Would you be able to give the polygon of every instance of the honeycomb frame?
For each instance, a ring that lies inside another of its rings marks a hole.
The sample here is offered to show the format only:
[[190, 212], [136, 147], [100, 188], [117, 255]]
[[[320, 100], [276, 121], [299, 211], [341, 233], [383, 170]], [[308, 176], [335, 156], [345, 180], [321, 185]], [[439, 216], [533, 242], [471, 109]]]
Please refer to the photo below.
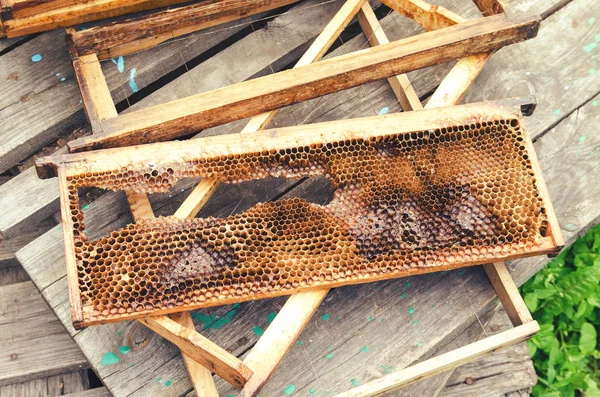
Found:
[[[248, 136], [237, 134], [57, 156], [40, 159], [37, 164], [39, 176], [58, 174], [65, 235], [70, 298], [78, 327], [290, 294], [307, 289], [326, 288], [413, 275], [554, 252], [559, 247], [553, 235], [553, 211], [518, 107], [502, 104], [484, 103], [268, 130]], [[144, 220], [121, 229], [97, 241], [88, 241], [85, 231], [85, 215], [79, 208], [77, 188], [90, 187], [146, 193], [164, 191], [184, 177], [214, 178], [230, 184], [272, 176], [291, 178], [324, 175], [332, 180], [337, 191], [329, 204], [321, 206], [296, 199], [259, 204], [246, 212], [223, 219], [210, 218], [185, 220], [169, 217]], [[483, 181], [470, 180], [480, 173]]]

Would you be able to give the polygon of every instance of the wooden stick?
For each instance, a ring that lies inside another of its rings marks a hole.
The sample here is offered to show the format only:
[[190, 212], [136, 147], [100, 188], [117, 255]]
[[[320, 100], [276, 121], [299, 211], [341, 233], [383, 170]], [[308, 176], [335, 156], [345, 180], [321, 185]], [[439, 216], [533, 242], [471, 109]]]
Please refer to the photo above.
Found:
[[[390, 43], [369, 3], [364, 3], [358, 14], [358, 20], [361, 27], [371, 46], [376, 46]], [[406, 74], [402, 74], [388, 78], [389, 83], [403, 110], [405, 111], [422, 109], [423, 107], [415, 91]]]
[[79, 54], [97, 53], [99, 60], [125, 55], [155, 46], [165, 41], [200, 30], [295, 3], [300, 0], [210, 0], [202, 2], [126, 20], [99, 26], [77, 32], [71, 31], [66, 39], [71, 41]]
[[514, 282], [505, 264], [496, 262], [483, 265], [487, 275], [510, 319], [514, 326], [517, 326], [534, 321]]
[[[133, 147], [116, 148], [84, 153], [60, 154], [39, 158], [35, 163], [41, 178], [52, 176], [57, 165], [65, 164], [67, 176], [79, 175], [82, 169], [92, 172], [104, 173], [123, 168], [128, 168], [140, 176], [152, 169], [149, 163], [157, 167], [177, 169], [191, 169], [190, 165], [194, 160], [213, 161], [220, 161], [217, 157], [231, 155], [242, 155], [270, 150], [280, 150], [345, 141], [349, 139], [368, 139], [386, 136], [406, 134], [431, 129], [444, 128], [450, 125], [470, 124], [475, 113], [481, 122], [492, 122], [499, 119], [520, 118], [521, 101], [516, 99], [497, 102], [489, 102], [390, 114], [384, 116], [375, 116], [353, 119], [348, 119], [267, 130], [251, 134], [233, 134], [204, 137], [186, 141], [173, 141]], [[217, 178], [222, 176], [208, 171], [203, 167], [196, 170], [196, 176], [201, 177]], [[137, 183], [151, 183], [140, 179]], [[243, 162], [238, 162], [236, 167], [242, 166]]]
[[58, 167], [58, 180], [61, 214], [61, 219], [65, 248], [65, 257], [67, 281], [72, 322], [76, 326], [83, 321], [83, 313], [75, 254], [75, 244], [73, 230], [73, 221], [70, 216], [70, 203], [68, 187], [64, 167]]
[[85, 112], [93, 131], [100, 130], [100, 121], [110, 118], [119, 116], [118, 115], [98, 59], [95, 54], [89, 54], [77, 58], [73, 60], [73, 66], [80, 90]]
[[504, 0], [473, 0], [473, 1], [483, 15], [484, 16], [488, 16], [496, 14], [504, 13], [506, 9], [506, 5], [504, 4]]
[[273, 321], [245, 359], [244, 363], [254, 371], [253, 375], [248, 381], [241, 394], [246, 397], [255, 396], [262, 388], [282, 359], [292, 346], [322, 301], [328, 293], [329, 289], [307, 292], [301, 292], [291, 296], [286, 302]]
[[78, 24], [92, 21], [166, 6], [185, 2], [190, 0], [89, 0], [83, 1], [61, 0], [43, 1], [30, 0], [16, 2], [10, 7], [5, 7], [0, 15], [0, 25], [4, 26], [4, 31], [0, 33], [0, 37], [6, 37], [10, 38]]
[[489, 52], [509, 43], [514, 43], [535, 36], [539, 25], [539, 17], [519, 22], [508, 21], [504, 16], [494, 16], [426, 33], [419, 36], [387, 44], [259, 78], [164, 104], [128, 113], [102, 122], [102, 134], [78, 139], [69, 144], [71, 151], [80, 151], [169, 139], [194, 132], [200, 129], [231, 121], [380, 79], [470, 55]]
[[427, 377], [432, 376], [475, 360], [489, 354], [528, 339], [540, 330], [537, 321], [532, 321], [514, 328], [483, 339], [452, 351], [440, 355], [378, 379], [337, 395], [337, 397], [363, 397], [380, 396], [416, 382]]
[[[211, 371], [206, 368], [187, 354], [182, 352], [183, 358], [189, 377], [196, 392], [197, 396], [208, 397], [219, 397], [216, 386]], [[172, 320], [189, 329], [195, 330], [195, 327], [192, 318], [189, 312], [181, 312], [170, 316]]]
[[466, 19], [441, 6], [432, 5], [422, 0], [380, 0], [383, 4], [413, 20], [429, 31], [452, 26], [459, 23], [463, 23], [467, 21]]
[[216, 344], [212, 342], [194, 330], [186, 327], [165, 316], [159, 317], [149, 317], [141, 319], [139, 321], [180, 348], [183, 352], [195, 361], [220, 376], [231, 384], [242, 388], [246, 382], [252, 375], [252, 371], [239, 359]]

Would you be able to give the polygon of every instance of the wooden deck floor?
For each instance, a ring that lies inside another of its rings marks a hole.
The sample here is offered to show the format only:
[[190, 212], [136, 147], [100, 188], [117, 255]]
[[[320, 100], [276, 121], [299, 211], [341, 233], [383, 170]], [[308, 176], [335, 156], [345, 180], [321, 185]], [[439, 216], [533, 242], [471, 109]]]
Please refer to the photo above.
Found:
[[[9, 347], [0, 360], [0, 395], [59, 394], [61, 381], [64, 393], [84, 391], [88, 383], [84, 368], [90, 365], [115, 396], [182, 395], [192, 391], [178, 350], [135, 322], [94, 327], [76, 332], [69, 323], [62, 236], [57, 224], [58, 194], [56, 179], [40, 181], [31, 167], [33, 154], [55, 150], [72, 137], [89, 132], [61, 30], [25, 38], [0, 41], [0, 174], [0, 277], [0, 303], [0, 345]], [[295, 387], [294, 395], [332, 395], [453, 346], [465, 344], [479, 337], [482, 331], [477, 315], [484, 324], [495, 304], [493, 292], [481, 268], [462, 270], [332, 290], [261, 395], [281, 395]], [[600, 53], [600, 3], [592, 0], [516, 0], [510, 2], [512, 13], [543, 14], [544, 21], [537, 39], [506, 48], [495, 54], [465, 99], [465, 103], [533, 93], [538, 99], [538, 109], [527, 122], [562, 229], [568, 244], [600, 219], [600, 135], [597, 130], [600, 119], [600, 69], [596, 55]], [[284, 14], [264, 21], [265, 14], [247, 19], [255, 24], [232, 23], [228, 29], [216, 28], [153, 49], [102, 64], [119, 111], [146, 107], [280, 70], [295, 61], [341, 5], [342, 1], [306, 0]], [[396, 395], [501, 395], [530, 385], [534, 378], [522, 346], [506, 354], [432, 378]], [[387, 82], [378, 82], [292, 106], [281, 111], [272, 125], [284, 126], [401, 111]], [[198, 330], [239, 356], [245, 355], [268, 325], [269, 313], [276, 313], [286, 299], [280, 298], [200, 311], [194, 316]], [[319, 179], [287, 181], [276, 179], [221, 187], [199, 215], [225, 216], [248, 209], [257, 202], [296, 195], [317, 202], [327, 200], [331, 192]], [[86, 217], [98, 226], [91, 235], [132, 221], [123, 195], [108, 192], [91, 203]], [[418, 94], [425, 101], [452, 65], [442, 65], [408, 74]], [[391, 40], [419, 33], [419, 26], [380, 7], [377, 15]], [[184, 183], [173, 193], [150, 197], [156, 214], [171, 214], [193, 186]], [[533, 258], [509, 264], [515, 280], [522, 283], [548, 262], [546, 258]], [[328, 57], [364, 48], [366, 39], [351, 26]], [[467, 0], [439, 0], [439, 4], [468, 17], [476, 17], [476, 9]], [[201, 136], [241, 131], [243, 121], [202, 131]], [[218, 379], [219, 393], [235, 395], [235, 391]], [[120, 362], [107, 365], [108, 352], [114, 354]], [[488, 325], [488, 331], [501, 322], [499, 314]], [[119, 353], [122, 346], [131, 348], [128, 354]], [[31, 60], [36, 53], [42, 56], [38, 63]], [[19, 386], [1, 386], [22, 381]]]

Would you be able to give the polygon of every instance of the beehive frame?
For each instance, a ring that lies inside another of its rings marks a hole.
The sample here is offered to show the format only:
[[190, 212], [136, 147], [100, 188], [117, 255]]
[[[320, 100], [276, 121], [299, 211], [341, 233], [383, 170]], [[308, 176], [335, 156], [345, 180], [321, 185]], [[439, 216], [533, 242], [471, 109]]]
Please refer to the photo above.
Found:
[[[324, 289], [297, 293], [291, 296], [243, 362], [189, 328], [194, 328], [189, 313], [178, 313], [169, 317], [150, 317], [140, 321], [178, 346], [181, 350], [193, 385], [199, 395], [218, 396], [211, 372], [215, 372], [231, 383], [243, 388], [241, 396], [256, 396], [288, 350], [293, 344], [329, 290]], [[499, 349], [529, 338], [540, 329], [531, 316], [503, 262], [483, 265], [515, 328], [410, 367], [354, 389], [346, 395], [369, 396], [382, 394], [468, 362]], [[316, 61], [323, 55], [347, 23], [356, 15], [371, 45], [385, 44], [387, 39], [368, 3], [358, 0], [348, 0], [331, 22], [313, 44], [299, 63], [304, 64]], [[426, 104], [428, 108], [451, 105], [459, 102], [479, 73], [491, 54], [482, 54], [460, 59]], [[80, 82], [86, 108], [98, 119], [117, 116], [107, 87], [99, 68], [91, 67], [80, 72]], [[462, 22], [461, 17], [418, 0], [385, 1], [396, 10], [416, 20], [428, 30]], [[218, 185], [217, 180], [203, 179], [174, 215], [182, 218], [194, 217]], [[388, 80], [405, 111], [423, 108], [405, 74], [388, 78]], [[127, 195], [135, 220], [154, 217], [146, 195], [128, 192]], [[474, 0], [484, 16], [504, 12], [503, 5], [498, 0]], [[273, 111], [254, 117], [242, 132], [251, 132], [263, 129], [277, 112]], [[549, 224], [557, 246], [564, 245], [554, 213], [549, 210]], [[450, 20], [438, 16], [450, 15]]]

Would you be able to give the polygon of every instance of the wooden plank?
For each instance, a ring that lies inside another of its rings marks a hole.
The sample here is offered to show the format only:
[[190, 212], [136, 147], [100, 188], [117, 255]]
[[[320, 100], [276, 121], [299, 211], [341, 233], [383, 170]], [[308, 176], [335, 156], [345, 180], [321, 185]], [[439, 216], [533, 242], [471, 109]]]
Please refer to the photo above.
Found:
[[41, 297], [31, 281], [14, 284], [0, 287], [0, 343], [3, 347], [4, 351], [0, 359], [0, 385], [29, 381], [38, 378], [56, 375], [65, 372], [87, 367], [88, 365], [80, 350], [71, 339], [60, 322]]
[[69, 394], [64, 397], [112, 397], [112, 396], [108, 390], [104, 387], [98, 387], [100, 388], [96, 388], [79, 392]]
[[73, 66], [80, 90], [85, 112], [93, 131], [99, 129], [101, 121], [118, 115], [102, 70], [96, 54], [90, 54], [81, 56], [73, 60]]
[[298, 2], [299, 0], [213, 0], [185, 6], [126, 20], [126, 21], [102, 25], [82, 31], [68, 30], [67, 40], [72, 42], [75, 51], [80, 55], [95, 53], [99, 59], [103, 60], [125, 55], [155, 46], [165, 41], [197, 31], [260, 13], [268, 11]]
[[[213, 380], [211, 371], [189, 356], [182, 351], [183, 359], [191, 382], [197, 395], [199, 396], [214, 397], [218, 397], [216, 386]], [[171, 318], [182, 326], [195, 331], [195, 326], [189, 312], [184, 312], [171, 315]]]
[[[363, 31], [371, 46], [375, 46], [389, 43], [387, 36], [376, 17], [370, 5], [366, 2], [361, 8], [358, 14], [358, 20]], [[400, 103], [404, 111], [421, 109], [423, 107], [406, 73], [388, 78], [389, 83]]]
[[147, 317], [139, 321], [180, 348], [185, 354], [237, 387], [243, 387], [246, 382], [252, 375], [252, 370], [243, 362], [216, 344], [201, 335], [194, 330], [182, 325], [167, 317]]
[[458, 366], [493, 352], [530, 338], [539, 331], [539, 325], [533, 321], [473, 343], [469, 345], [441, 355], [414, 365], [399, 372], [368, 383], [346, 392], [338, 394], [338, 396], [379, 396], [424, 378]]
[[47, 231], [56, 224], [54, 222], [40, 221], [39, 223], [39, 227], [30, 229], [9, 239], [0, 240], [0, 269], [7, 267], [12, 267], [19, 264], [16, 261], [15, 253], [20, 249]]
[[383, 3], [392, 9], [415, 21], [429, 31], [443, 28], [468, 21], [466, 19], [441, 6], [436, 5], [432, 5], [422, 0], [382, 0]]
[[16, 10], [12, 9], [12, 19], [4, 19], [0, 21], [4, 28], [3, 37], [10, 38], [83, 23], [121, 15], [171, 5], [187, 1], [185, 0], [121, 0], [117, 2], [108, 0], [94, 0], [83, 3], [75, 3], [65, 0], [56, 1], [46, 1], [41, 3], [36, 1], [18, 1]]
[[[513, 22], [499, 16], [465, 23], [426, 33], [417, 39], [411, 38], [371, 48], [354, 54], [350, 54], [255, 79], [218, 90], [199, 94], [177, 101], [127, 114], [103, 121], [101, 133], [75, 140], [69, 143], [69, 151], [80, 151], [126, 145], [145, 142], [170, 139], [212, 126], [254, 115], [277, 108], [413, 70], [446, 62], [458, 58], [494, 50], [504, 45], [528, 39], [535, 36], [540, 19], [534, 18]], [[440, 51], [443, 55], [430, 59], [424, 55], [433, 50]]]
[[518, 326], [533, 321], [533, 319], [506, 267], [505, 263], [491, 263], [483, 265], [487, 275], [510, 319], [513, 325]]
[[[38, 36], [2, 56], [0, 78], [3, 83], [3, 94], [0, 98], [0, 173], [6, 170], [55, 140], [86, 124], [78, 87], [74, 79], [71, 61], [64, 43], [64, 32], [52, 31]], [[245, 19], [189, 35], [183, 40], [171, 43], [165, 43], [157, 48], [103, 63], [102, 68], [115, 103], [124, 100], [136, 90], [141, 90], [145, 87], [234, 35], [264, 15], [260, 14]], [[35, 63], [31, 58], [38, 53], [43, 58]], [[62, 106], [48, 106], [59, 102]], [[20, 134], [13, 133], [18, 129]]]
[[[20, 383], [0, 386], [0, 394], [4, 397], [21, 397], [25, 396], [30, 397], [62, 396], [66, 393], [72, 397], [81, 393], [89, 387], [89, 383], [87, 369], [82, 370], [55, 375], [36, 379]], [[94, 397], [92, 395], [85, 397]], [[100, 397], [101, 395], [95, 396]]]
[[270, 377], [285, 355], [296, 341], [298, 337], [317, 309], [329, 291], [328, 289], [297, 293], [290, 297], [262, 336], [254, 346], [244, 361], [247, 366], [253, 369], [254, 373], [242, 391], [241, 396], [256, 396]]

